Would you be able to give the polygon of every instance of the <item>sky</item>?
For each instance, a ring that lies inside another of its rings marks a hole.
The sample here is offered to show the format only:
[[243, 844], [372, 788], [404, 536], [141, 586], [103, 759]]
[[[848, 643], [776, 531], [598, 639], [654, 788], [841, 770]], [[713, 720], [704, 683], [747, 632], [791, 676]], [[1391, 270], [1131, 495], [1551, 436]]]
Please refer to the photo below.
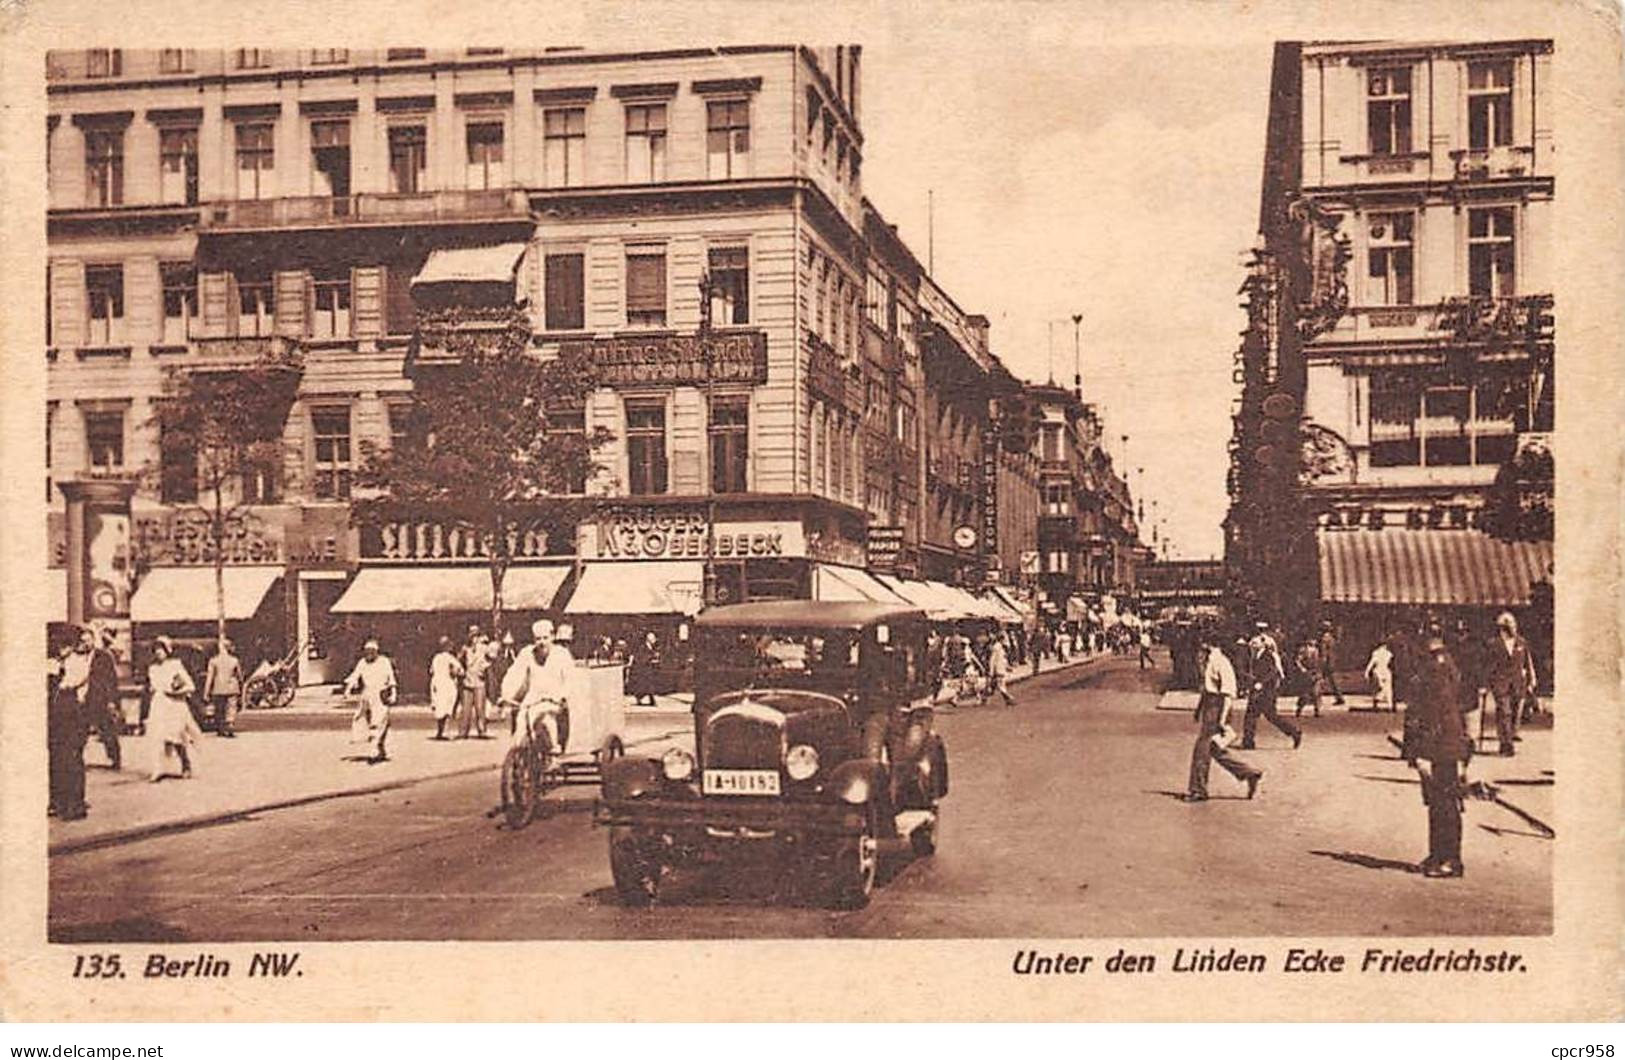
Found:
[[1245, 321], [1236, 294], [1256, 231], [1271, 53], [1268, 43], [1180, 45], [1130, 41], [1109, 45], [1033, 23], [988, 30], [973, 53], [945, 27], [940, 43], [920, 31], [865, 45], [862, 76], [865, 192], [925, 263], [929, 228], [934, 227], [934, 275], [964, 309], [990, 318], [992, 349], [1017, 376], [1043, 383], [1049, 376], [1052, 321], [1056, 380], [1069, 384], [1073, 375], [1073, 314], [1080, 314], [1084, 398], [1102, 407], [1110, 451], [1146, 508], [1142, 536], [1149, 542], [1155, 509], [1177, 559], [1222, 556], [1232, 360]]

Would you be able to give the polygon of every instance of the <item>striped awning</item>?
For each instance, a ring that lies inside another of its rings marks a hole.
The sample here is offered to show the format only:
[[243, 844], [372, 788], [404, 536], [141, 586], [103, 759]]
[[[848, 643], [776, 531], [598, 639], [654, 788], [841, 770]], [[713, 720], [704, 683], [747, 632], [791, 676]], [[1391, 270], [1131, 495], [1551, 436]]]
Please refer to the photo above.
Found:
[[1475, 530], [1393, 530], [1321, 531], [1317, 537], [1322, 600], [1330, 602], [1418, 605], [1520, 606], [1529, 603], [1532, 583], [1550, 578], [1554, 551], [1550, 542], [1502, 542]]

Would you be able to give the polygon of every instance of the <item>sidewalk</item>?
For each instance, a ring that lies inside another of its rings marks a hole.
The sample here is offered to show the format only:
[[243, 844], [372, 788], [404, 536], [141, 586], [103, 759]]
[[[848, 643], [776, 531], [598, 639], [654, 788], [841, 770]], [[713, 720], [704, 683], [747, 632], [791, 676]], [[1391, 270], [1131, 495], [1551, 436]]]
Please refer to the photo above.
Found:
[[[376, 765], [344, 759], [364, 749], [348, 742], [348, 713], [342, 726], [272, 731], [243, 730], [235, 740], [205, 734], [190, 780], [167, 777], [157, 784], [148, 781], [153, 746], [147, 737], [125, 737], [122, 742], [123, 771], [108, 770], [100, 744], [91, 739], [86, 753], [88, 817], [75, 821], [49, 820], [48, 848], [51, 855], [221, 822], [250, 814], [339, 797], [368, 794], [437, 778], [491, 771], [493, 800], [496, 792], [495, 775], [506, 749], [507, 739], [433, 741], [425, 729], [393, 723], [387, 745], [390, 759]], [[641, 715], [627, 716], [626, 747], [646, 750], [689, 731], [687, 709], [678, 717], [644, 708]]]

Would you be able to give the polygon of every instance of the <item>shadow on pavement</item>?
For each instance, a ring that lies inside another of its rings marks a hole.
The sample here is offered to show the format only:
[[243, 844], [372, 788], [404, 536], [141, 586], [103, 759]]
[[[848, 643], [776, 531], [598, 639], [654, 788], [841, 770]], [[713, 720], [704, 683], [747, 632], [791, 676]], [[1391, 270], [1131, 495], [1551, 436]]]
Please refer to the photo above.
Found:
[[1311, 850], [1310, 854], [1323, 857], [1364, 868], [1400, 871], [1410, 874], [1419, 874], [1420, 870], [1415, 863], [1401, 861], [1348, 851], [1336, 852], [1321, 850]]
[[1360, 774], [1356, 774], [1354, 778], [1371, 781], [1394, 784], [1409, 785], [1414, 785], [1419, 784], [1419, 780], [1414, 777], [1388, 777]]

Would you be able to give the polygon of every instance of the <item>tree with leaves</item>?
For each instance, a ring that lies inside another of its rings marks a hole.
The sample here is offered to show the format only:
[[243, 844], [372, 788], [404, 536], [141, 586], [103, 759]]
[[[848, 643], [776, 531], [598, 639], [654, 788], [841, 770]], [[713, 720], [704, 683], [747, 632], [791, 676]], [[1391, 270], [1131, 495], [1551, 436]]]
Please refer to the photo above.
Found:
[[163, 458], [157, 468], [148, 471], [161, 479], [161, 496], [176, 506], [176, 515], [195, 514], [206, 535], [204, 551], [214, 571], [216, 643], [226, 640], [224, 572], [230, 536], [246, 517], [249, 505], [267, 502], [282, 458], [282, 435], [303, 369], [297, 353], [269, 353], [244, 366], [179, 368], [169, 372], [155, 418]]
[[585, 432], [581, 412], [600, 375], [589, 357], [575, 351], [544, 359], [533, 348], [530, 322], [521, 308], [504, 306], [486, 309], [459, 307], [422, 311], [407, 370], [415, 389], [404, 427], [389, 448], [367, 448], [356, 482], [365, 492], [352, 509], [355, 521], [374, 524], [398, 518], [432, 518], [471, 527], [491, 573], [491, 628], [502, 626], [504, 580], [525, 530], [540, 521], [557, 533], [586, 515], [591, 506], [574, 486], [598, 471], [592, 454], [611, 435], [606, 431]]

